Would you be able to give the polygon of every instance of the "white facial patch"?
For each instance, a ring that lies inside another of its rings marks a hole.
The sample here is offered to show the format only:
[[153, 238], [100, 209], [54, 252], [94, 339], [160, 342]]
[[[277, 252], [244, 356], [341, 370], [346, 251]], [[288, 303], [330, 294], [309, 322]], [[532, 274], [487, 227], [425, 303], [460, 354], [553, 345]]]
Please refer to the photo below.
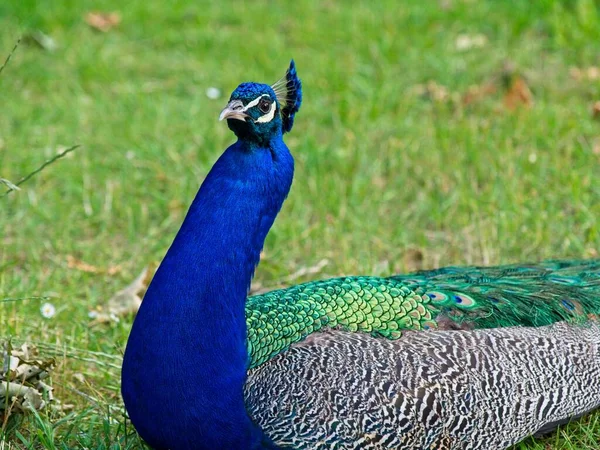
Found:
[[276, 102], [272, 102], [271, 105], [269, 112], [263, 115], [256, 120], [256, 122], [261, 123], [263, 123], [270, 122], [274, 117], [276, 109]]
[[[271, 121], [274, 117], [276, 109], [276, 102], [272, 102], [269, 112], [263, 115], [254, 121], [257, 123], [266, 123]], [[247, 104], [241, 111], [244, 112], [253, 107], [257, 105], [263, 97], [271, 98], [268, 94], [262, 94]]]
[[262, 94], [262, 95], [256, 98], [247, 104], [242, 110], [242, 112], [244, 112], [248, 110], [250, 108], [257, 105], [263, 97], [269, 97], [269, 95], [267, 94]]

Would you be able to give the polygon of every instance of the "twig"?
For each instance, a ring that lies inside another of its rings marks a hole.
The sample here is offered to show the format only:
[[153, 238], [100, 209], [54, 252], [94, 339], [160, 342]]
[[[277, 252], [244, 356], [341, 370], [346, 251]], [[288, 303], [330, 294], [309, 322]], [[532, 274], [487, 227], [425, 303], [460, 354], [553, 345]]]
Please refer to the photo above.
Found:
[[21, 40], [21, 38], [19, 38], [15, 44], [12, 50], [8, 55], [5, 61], [1, 67], [0, 65], [0, 75], [2, 72], [9, 62], [12, 56], [16, 50]]
[[46, 296], [32, 296], [28, 297], [8, 298], [0, 299], [0, 303], [4, 303], [20, 301], [33, 300], [49, 300], [54, 298], [56, 297]]
[[299, 278], [309, 275], [314, 275], [320, 273], [329, 263], [329, 259], [322, 259], [314, 265], [310, 267], [302, 267], [273, 285], [265, 287], [258, 283], [252, 284], [248, 295], [258, 295], [269, 291], [277, 287], [281, 287], [290, 284]]
[[[69, 153], [80, 147], [80, 145], [76, 145], [71, 147], [70, 147], [58, 154], [46, 161], [38, 168], [21, 179], [14, 185], [18, 187], [27, 181], [35, 175], [40, 172], [46, 167], [61, 158], [65, 156]], [[10, 187], [5, 193], [0, 196], [0, 198], [4, 197], [16, 189]]]
[[109, 404], [104, 401], [87, 394], [82, 391], [59, 382], [55, 381], [54, 380], [53, 384], [62, 388], [70, 391], [82, 397], [92, 403], [95, 407], [100, 408], [107, 407], [109, 411], [111, 410], [125, 413], [124, 406], [120, 406]]
[[11, 181], [3, 178], [0, 178], [0, 183], [5, 185], [6, 186], [10, 189], [15, 190], [20, 190], [20, 188], [12, 183]]
[[314, 265], [309, 267], [302, 267], [293, 273], [284, 278], [283, 281], [286, 283], [290, 283], [306, 275], [311, 275], [316, 274], [321, 272], [323, 268], [329, 264], [329, 259], [322, 259]]

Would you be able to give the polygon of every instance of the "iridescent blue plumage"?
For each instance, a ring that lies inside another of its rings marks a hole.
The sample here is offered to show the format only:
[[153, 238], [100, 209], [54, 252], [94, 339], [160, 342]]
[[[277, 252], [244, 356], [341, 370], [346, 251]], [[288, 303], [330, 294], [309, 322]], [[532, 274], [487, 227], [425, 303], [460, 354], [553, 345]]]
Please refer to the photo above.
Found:
[[132, 328], [124, 357], [122, 373], [122, 394], [131, 420], [142, 437], [154, 448], [167, 450], [208, 449], [262, 449], [275, 447], [248, 415], [245, 407], [243, 389], [249, 362], [246, 343], [245, 301], [248, 288], [266, 236], [289, 190], [293, 176], [293, 159], [282, 139], [280, 107], [272, 87], [255, 83], [245, 83], [236, 89], [221, 116], [238, 137], [237, 142], [228, 148], [215, 164], [202, 184], [174, 241], [151, 282]]

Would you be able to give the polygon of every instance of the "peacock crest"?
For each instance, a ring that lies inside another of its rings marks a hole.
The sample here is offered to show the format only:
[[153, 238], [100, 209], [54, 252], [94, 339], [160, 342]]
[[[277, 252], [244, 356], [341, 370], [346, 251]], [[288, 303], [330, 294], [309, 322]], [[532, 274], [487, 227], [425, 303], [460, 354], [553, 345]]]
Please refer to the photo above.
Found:
[[291, 60], [289, 68], [286, 72], [285, 76], [272, 85], [272, 87], [277, 99], [281, 106], [282, 128], [283, 133], [289, 132], [292, 129], [295, 115], [298, 111], [302, 102], [302, 84], [297, 74], [294, 60]]

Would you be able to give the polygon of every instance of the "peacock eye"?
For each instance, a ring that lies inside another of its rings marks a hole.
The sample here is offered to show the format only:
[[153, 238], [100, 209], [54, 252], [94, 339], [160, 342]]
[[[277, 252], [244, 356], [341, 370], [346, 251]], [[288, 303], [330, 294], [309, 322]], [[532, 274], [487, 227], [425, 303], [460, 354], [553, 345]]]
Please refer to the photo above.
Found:
[[271, 103], [270, 101], [266, 99], [262, 99], [259, 103], [258, 106], [259, 110], [263, 113], [265, 114], [269, 112], [271, 107]]

